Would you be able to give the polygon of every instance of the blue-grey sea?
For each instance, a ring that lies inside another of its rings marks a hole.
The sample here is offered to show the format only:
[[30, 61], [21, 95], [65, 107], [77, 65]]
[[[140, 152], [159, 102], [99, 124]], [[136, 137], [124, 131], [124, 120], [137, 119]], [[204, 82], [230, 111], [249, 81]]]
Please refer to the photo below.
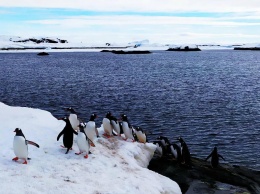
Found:
[[176, 142], [176, 137], [181, 136], [185, 140], [193, 156], [204, 158], [210, 153], [214, 146], [218, 147], [219, 154], [223, 156], [227, 163], [246, 166], [255, 169], [260, 170], [260, 52], [254, 51], [212, 50], [197, 52], [177, 52], [155, 51], [151, 54], [131, 55], [117, 55], [112, 53], [92, 52], [70, 52], [52, 53], [48, 56], [39, 56], [35, 53], [0, 53], [0, 101], [12, 106], [22, 106], [43, 109], [49, 111], [56, 117], [61, 117], [69, 113], [64, 111], [65, 107], [73, 107], [81, 118], [87, 122], [91, 113], [96, 112], [99, 117], [96, 121], [97, 126], [101, 126], [101, 122], [107, 111], [111, 111], [117, 117], [123, 113], [127, 115], [132, 125], [141, 127], [149, 133], [148, 137], [151, 141], [160, 135], [167, 136], [172, 142]]

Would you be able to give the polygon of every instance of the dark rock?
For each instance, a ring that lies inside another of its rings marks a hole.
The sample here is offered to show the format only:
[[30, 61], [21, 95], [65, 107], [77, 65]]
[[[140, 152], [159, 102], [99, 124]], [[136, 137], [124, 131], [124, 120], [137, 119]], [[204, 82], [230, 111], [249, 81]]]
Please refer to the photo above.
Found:
[[46, 52], [41, 52], [36, 55], [43, 56], [50, 55]]
[[259, 51], [260, 49], [260, 47], [234, 47], [234, 50], [246, 50]]
[[141, 50], [137, 51], [129, 51], [117, 50], [119, 51], [114, 50], [110, 52], [113, 52], [111, 53], [118, 54], [149, 54], [152, 52], [148, 51], [139, 51]]
[[191, 48], [188, 46], [183, 47], [185, 48], [178, 47], [174, 48], [170, 48], [165, 51], [200, 51], [202, 50], [197, 47], [198, 48]]
[[[234, 166], [226, 164], [221, 164], [216, 168], [212, 168], [209, 162], [204, 161], [204, 160], [192, 157], [191, 160], [191, 167], [184, 166], [176, 161], [165, 157], [160, 158], [155, 158], [151, 160], [148, 167], [149, 169], [168, 177], [178, 183], [183, 193], [196, 193], [194, 190], [203, 190], [197, 193], [217, 193], [226, 194], [221, 188], [224, 184], [228, 191], [231, 187], [235, 192], [241, 191], [250, 193], [255, 194], [260, 193], [260, 171], [252, 170], [244, 167]], [[213, 192], [205, 192], [208, 191], [215, 191]], [[223, 185], [221, 186], [215, 186], [217, 185]]]

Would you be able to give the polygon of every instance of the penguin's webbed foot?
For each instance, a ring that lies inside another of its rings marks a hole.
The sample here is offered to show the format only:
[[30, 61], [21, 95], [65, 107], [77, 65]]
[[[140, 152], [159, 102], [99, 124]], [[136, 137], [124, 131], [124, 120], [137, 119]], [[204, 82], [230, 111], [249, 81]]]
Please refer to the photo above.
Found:
[[27, 164], [27, 163], [26, 159], [23, 164]]
[[20, 158], [16, 157], [11, 160], [16, 161]]
[[87, 154], [83, 157], [87, 159], [88, 158], [88, 154]]

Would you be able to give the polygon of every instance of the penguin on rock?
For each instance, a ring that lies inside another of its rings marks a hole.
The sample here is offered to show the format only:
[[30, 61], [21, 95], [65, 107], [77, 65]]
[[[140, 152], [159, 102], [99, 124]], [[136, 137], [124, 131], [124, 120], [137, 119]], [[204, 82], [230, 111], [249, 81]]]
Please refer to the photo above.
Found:
[[181, 161], [181, 149], [177, 144], [173, 143], [173, 144], [171, 143], [167, 146], [168, 148], [167, 152], [171, 154], [174, 158], [176, 160], [179, 162]]
[[127, 116], [124, 114], [121, 115], [122, 123], [122, 128], [125, 136], [124, 140], [131, 139], [134, 143], [134, 139], [132, 127], [130, 126]]
[[191, 161], [190, 152], [187, 145], [184, 140], [180, 137], [178, 139], [181, 144], [181, 164], [185, 164], [185, 165], [189, 166], [191, 165]]
[[161, 141], [163, 146], [166, 148], [170, 143], [169, 139], [167, 137], [163, 136], [160, 136], [156, 138]]
[[161, 141], [157, 140], [158, 141], [153, 141], [153, 144], [157, 145], [156, 146], [155, 155], [159, 157], [161, 157], [165, 154], [164, 151], [163, 146]]
[[[85, 128], [85, 124], [83, 123], [82, 122], [79, 126], [79, 130], [77, 138], [77, 144], [79, 149], [79, 153], [75, 153], [76, 155], [80, 155], [82, 153], [86, 152], [86, 156], [85, 154], [84, 158], [88, 158], [89, 151], [90, 147], [90, 141], [87, 136], [84, 130]], [[92, 142], [91, 141], [91, 145], [94, 146]]]
[[106, 116], [107, 117], [103, 118], [102, 122], [104, 130], [104, 134], [103, 135], [108, 138], [110, 138], [112, 136], [113, 128], [111, 121], [111, 116], [112, 116], [111, 112], [107, 112]]
[[211, 153], [205, 160], [206, 162], [211, 156], [211, 164], [212, 168], [216, 168], [219, 164], [219, 157], [223, 159], [224, 161], [225, 159], [219, 154], [218, 153], [216, 145]]
[[68, 117], [71, 124], [71, 125], [75, 131], [78, 131], [79, 129], [79, 127], [78, 127], [80, 123], [80, 122], [77, 115], [76, 111], [71, 107], [67, 108], [66, 110], [70, 112], [70, 113], [69, 117]]
[[95, 120], [97, 117], [98, 116], [94, 113], [92, 114], [91, 115], [89, 121], [87, 123], [85, 128], [84, 129], [85, 133], [90, 140], [94, 143], [96, 139], [99, 135], [98, 136], [98, 132], [96, 128]]
[[19, 159], [23, 159], [24, 161], [23, 165], [24, 164], [27, 164], [28, 156], [28, 144], [33, 145], [39, 148], [39, 145], [36, 143], [32, 141], [26, 140], [26, 139], [21, 129], [17, 128], [16, 128], [14, 132], [16, 133], [13, 140], [13, 146], [14, 152], [16, 156], [16, 157], [11, 160], [16, 161]]
[[73, 142], [73, 134], [78, 135], [78, 133], [73, 129], [69, 120], [66, 116], [65, 118], [60, 119], [64, 121], [65, 121], [66, 124], [64, 128], [59, 134], [57, 137], [57, 141], [59, 141], [59, 139], [63, 134], [63, 146], [61, 147], [67, 148], [67, 150], [65, 154], [67, 154], [68, 153], [71, 148], [72, 150]]

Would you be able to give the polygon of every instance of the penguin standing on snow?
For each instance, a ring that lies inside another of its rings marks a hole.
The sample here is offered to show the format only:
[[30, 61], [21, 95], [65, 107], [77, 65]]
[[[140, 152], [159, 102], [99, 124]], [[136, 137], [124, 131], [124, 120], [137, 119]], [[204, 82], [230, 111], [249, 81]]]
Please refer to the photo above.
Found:
[[146, 143], [147, 139], [146, 140], [146, 135], [142, 129], [141, 127], [136, 127], [135, 129], [135, 133], [137, 137], [137, 140], [141, 143]]
[[59, 139], [63, 134], [63, 145], [65, 146], [61, 146], [67, 148], [67, 150], [65, 154], [67, 154], [68, 153], [71, 148], [72, 150], [73, 140], [73, 134], [79, 135], [78, 134], [74, 129], [73, 129], [69, 120], [66, 116], [65, 118], [61, 119], [62, 120], [66, 122], [66, 124], [64, 128], [59, 134], [57, 137], [57, 141], [59, 141]]
[[112, 116], [111, 112], [107, 112], [106, 116], [107, 117], [103, 118], [102, 122], [104, 130], [105, 133], [103, 135], [108, 138], [110, 138], [112, 135], [113, 127], [111, 121], [111, 116]]
[[78, 131], [79, 129], [79, 127], [78, 127], [80, 123], [75, 110], [71, 107], [67, 108], [66, 110], [70, 112], [70, 113], [69, 117], [68, 117], [72, 127], [75, 131]]
[[189, 150], [187, 145], [184, 140], [180, 137], [178, 139], [181, 144], [181, 163], [186, 165], [189, 166], [190, 166], [191, 162], [191, 159]]
[[113, 131], [113, 133], [114, 135], [121, 136], [121, 134], [124, 132], [120, 129], [123, 127], [120, 126], [120, 122], [118, 121], [116, 117], [112, 116], [111, 115], [110, 119], [113, 129], [116, 133], [115, 135]]
[[93, 142], [94, 142], [94, 141], [98, 136], [98, 132], [96, 128], [95, 120], [97, 117], [98, 116], [94, 113], [92, 114], [91, 115], [89, 121], [87, 123], [85, 128], [84, 129], [85, 133], [89, 139]]
[[14, 136], [13, 145], [14, 152], [16, 156], [16, 157], [11, 160], [16, 161], [19, 159], [23, 159], [24, 161], [23, 165], [24, 164], [27, 164], [28, 156], [28, 144], [34, 145], [35, 146], [39, 148], [39, 145], [34, 142], [27, 140], [26, 139], [21, 129], [17, 128], [16, 128], [14, 132], [17, 134]]
[[211, 153], [205, 160], [206, 162], [211, 156], [211, 165], [214, 169], [215, 168], [219, 165], [219, 157], [220, 157], [224, 160], [225, 160], [219, 153], [218, 155], [217, 148], [218, 147], [214, 147], [213, 151]]
[[[77, 144], [79, 149], [79, 153], [75, 153], [76, 155], [80, 155], [81, 153], [86, 152], [86, 156], [85, 154], [84, 158], [88, 158], [89, 150], [90, 146], [90, 142], [88, 141], [90, 141], [87, 136], [84, 130], [85, 126], [86, 125], [82, 123], [79, 125], [79, 129], [80, 131], [78, 133], [77, 140]], [[93, 144], [92, 145], [93, 147]]]
[[130, 139], [133, 141], [134, 141], [133, 131], [129, 123], [127, 116], [124, 114], [121, 115], [122, 121], [122, 127], [125, 137], [124, 141], [125, 140]]

